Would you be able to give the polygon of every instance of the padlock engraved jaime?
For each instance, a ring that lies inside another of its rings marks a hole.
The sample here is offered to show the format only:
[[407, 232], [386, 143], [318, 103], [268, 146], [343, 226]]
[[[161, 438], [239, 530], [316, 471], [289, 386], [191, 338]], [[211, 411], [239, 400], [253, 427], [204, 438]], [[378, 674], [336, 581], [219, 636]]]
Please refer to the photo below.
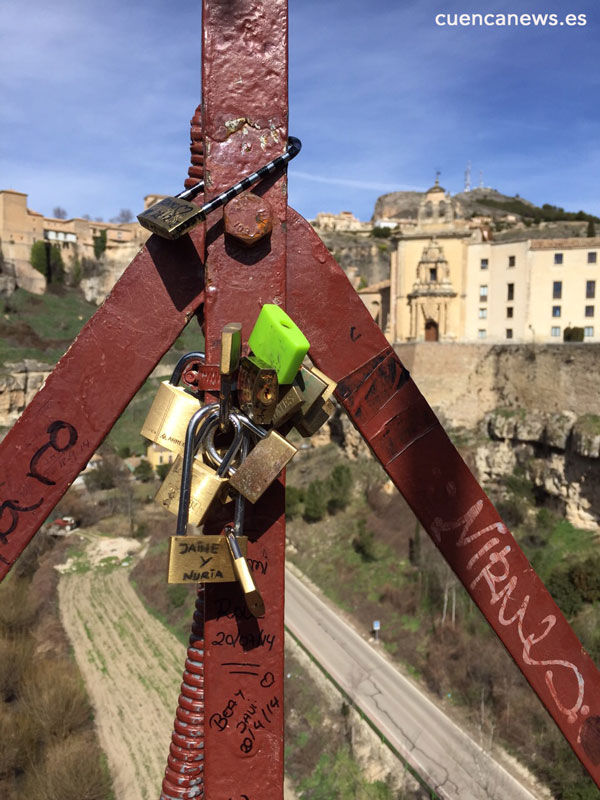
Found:
[[183, 452], [187, 425], [194, 413], [200, 409], [200, 403], [198, 397], [189, 390], [178, 385], [185, 367], [193, 360], [204, 361], [204, 352], [192, 352], [181, 357], [178, 362], [169, 381], [165, 381], [160, 384], [157, 394], [147, 415], [141, 430], [143, 436], [173, 452], [178, 453]]

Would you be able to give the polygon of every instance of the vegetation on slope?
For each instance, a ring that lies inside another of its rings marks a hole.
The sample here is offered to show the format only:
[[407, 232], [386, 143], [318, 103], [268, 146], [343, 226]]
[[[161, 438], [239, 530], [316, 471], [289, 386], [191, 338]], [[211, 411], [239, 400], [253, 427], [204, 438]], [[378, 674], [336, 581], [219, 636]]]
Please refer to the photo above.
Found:
[[27, 549], [13, 570], [0, 586], [0, 729], [3, 733], [0, 751], [0, 796], [5, 800], [20, 800], [24, 797], [34, 800], [108, 800], [112, 797], [111, 782], [95, 733], [92, 712], [79, 672], [69, 652], [68, 644], [58, 617], [56, 589], [58, 576], [53, 567], [56, 555], [52, 550], [52, 542], [40, 532]]

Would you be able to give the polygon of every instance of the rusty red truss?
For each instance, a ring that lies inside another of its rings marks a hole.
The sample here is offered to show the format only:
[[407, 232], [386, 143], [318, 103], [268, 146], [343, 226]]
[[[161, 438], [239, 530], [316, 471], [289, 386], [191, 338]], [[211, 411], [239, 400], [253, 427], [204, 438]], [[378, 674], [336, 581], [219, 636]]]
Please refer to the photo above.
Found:
[[[433, 412], [340, 269], [306, 221], [287, 206], [285, 175], [280, 173], [254, 187], [271, 229], [247, 247], [254, 234], [238, 208], [226, 228], [220, 211], [176, 242], [151, 237], [0, 445], [0, 578], [4, 576], [97, 448], [125, 407], [195, 313], [205, 322], [206, 367], [194, 377], [207, 394], [218, 389], [220, 327], [233, 320], [242, 322], [245, 342], [263, 303], [277, 303], [285, 308], [311, 341], [310, 358], [338, 384], [337, 398], [510, 653], [596, 783], [600, 785], [600, 675], [507, 528], [446, 435]], [[248, 554], [268, 567], [256, 578], [267, 609], [264, 619], [248, 618], [236, 584], [209, 585], [199, 594], [163, 792], [165, 797], [283, 797], [283, 700], [284, 480], [280, 477], [247, 516]], [[206, 201], [284, 151], [287, 135], [287, 7], [284, 0], [260, 4], [250, 0], [205, 0], [203, 27], [203, 103], [192, 121], [192, 181], [204, 174]], [[230, 519], [211, 517], [205, 531], [219, 534]], [[261, 729], [248, 725], [254, 713], [263, 714]]]

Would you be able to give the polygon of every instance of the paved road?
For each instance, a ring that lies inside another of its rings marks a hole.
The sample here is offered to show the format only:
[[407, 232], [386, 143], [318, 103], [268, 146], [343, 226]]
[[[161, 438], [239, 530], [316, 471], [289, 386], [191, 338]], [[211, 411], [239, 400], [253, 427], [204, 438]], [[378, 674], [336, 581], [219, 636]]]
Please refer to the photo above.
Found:
[[497, 762], [488, 755], [410, 682], [311, 591], [288, 569], [286, 573], [286, 625], [385, 736], [408, 763], [445, 800], [537, 800], [536, 796], [522, 786]]

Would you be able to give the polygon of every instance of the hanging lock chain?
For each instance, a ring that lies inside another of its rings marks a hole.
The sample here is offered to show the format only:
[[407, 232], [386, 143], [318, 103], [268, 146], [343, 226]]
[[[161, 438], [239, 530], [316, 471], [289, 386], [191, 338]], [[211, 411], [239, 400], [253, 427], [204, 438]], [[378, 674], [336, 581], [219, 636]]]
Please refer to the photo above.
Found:
[[205, 220], [208, 214], [227, 203], [265, 177], [288, 163], [300, 152], [302, 145], [300, 140], [295, 137], [289, 136], [286, 152], [259, 169], [200, 207], [188, 201], [204, 190], [204, 181], [173, 197], [166, 197], [137, 216], [140, 225], [163, 238], [172, 240], [177, 239], [198, 223]]

